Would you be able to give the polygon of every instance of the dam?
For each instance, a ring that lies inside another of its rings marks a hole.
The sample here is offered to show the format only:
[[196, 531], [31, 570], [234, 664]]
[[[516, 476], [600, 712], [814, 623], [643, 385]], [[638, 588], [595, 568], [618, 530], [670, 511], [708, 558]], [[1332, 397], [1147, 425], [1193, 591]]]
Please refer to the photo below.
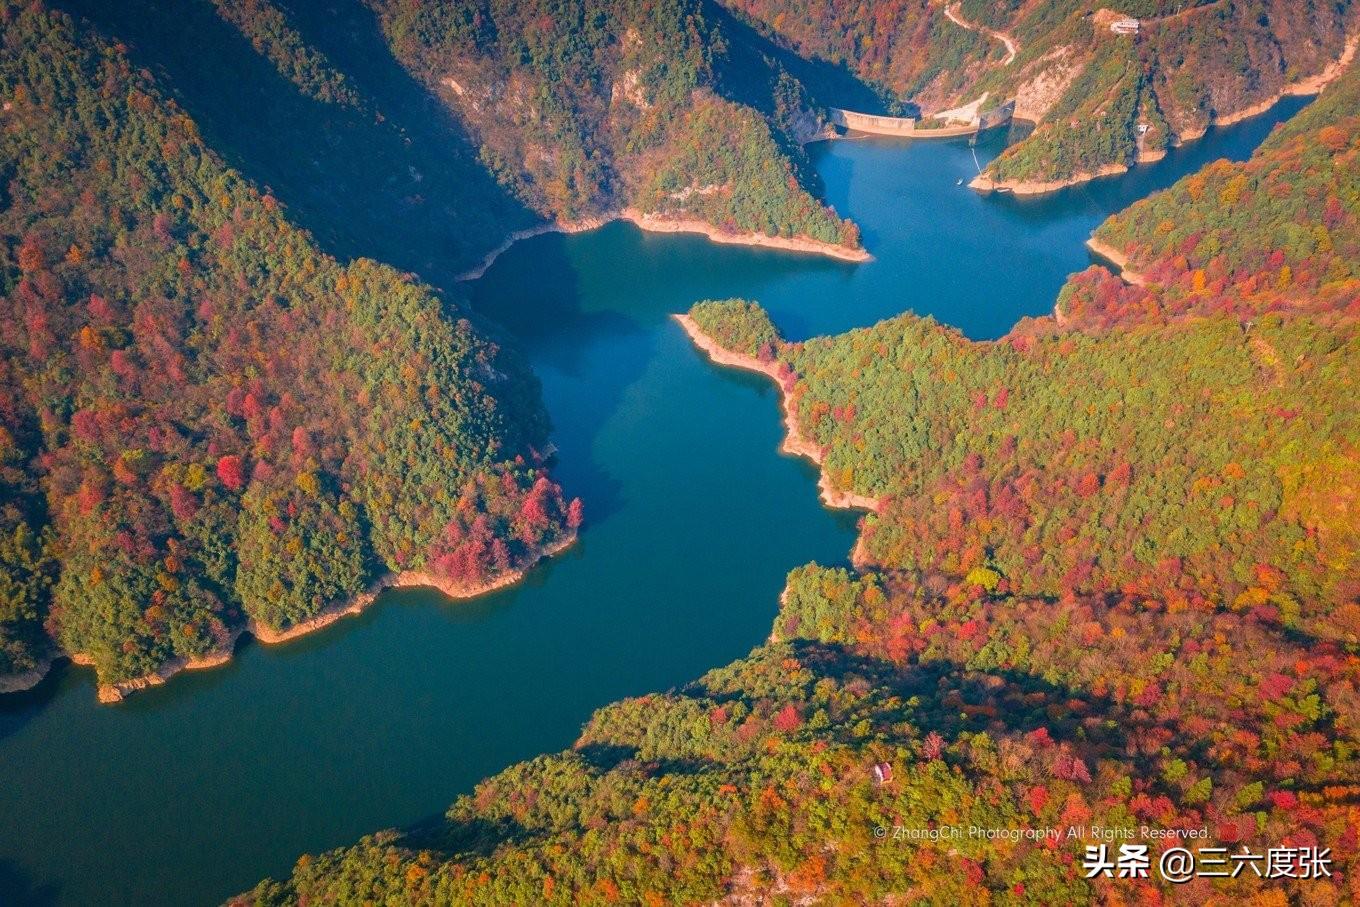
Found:
[[1008, 101], [996, 107], [978, 113], [965, 121], [943, 121], [941, 125], [921, 125], [937, 122], [929, 118], [898, 117], [860, 112], [834, 107], [828, 109], [830, 122], [837, 127], [848, 131], [872, 135], [925, 139], [934, 138], [942, 139], [971, 136], [983, 131], [1008, 123], [1012, 118], [1015, 106], [1014, 101]]

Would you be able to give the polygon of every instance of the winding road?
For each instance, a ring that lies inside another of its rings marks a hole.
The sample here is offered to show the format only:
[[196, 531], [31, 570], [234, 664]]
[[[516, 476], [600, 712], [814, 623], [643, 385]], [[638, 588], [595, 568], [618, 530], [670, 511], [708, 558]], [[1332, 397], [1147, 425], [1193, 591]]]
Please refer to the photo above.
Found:
[[1019, 44], [1011, 37], [1005, 33], [989, 29], [971, 22], [964, 18], [959, 11], [960, 3], [946, 4], [945, 14], [948, 19], [964, 29], [981, 33], [1001, 42], [1005, 45], [1007, 52], [1007, 58], [1002, 62], [1002, 66], [1009, 66], [1015, 59], [1019, 51]]

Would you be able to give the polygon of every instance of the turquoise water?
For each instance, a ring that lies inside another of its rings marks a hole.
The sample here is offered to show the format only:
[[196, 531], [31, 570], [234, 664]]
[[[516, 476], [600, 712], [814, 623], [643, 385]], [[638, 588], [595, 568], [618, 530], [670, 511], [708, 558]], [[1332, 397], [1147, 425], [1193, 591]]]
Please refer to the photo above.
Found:
[[[578, 546], [535, 571], [521, 586], [471, 602], [452, 603], [421, 590], [388, 593], [367, 612], [284, 647], [245, 643], [227, 667], [181, 677], [117, 706], [96, 705], [92, 673], [65, 666], [32, 693], [0, 698], [0, 903], [183, 904], [215, 902], [269, 875], [285, 874], [298, 854], [350, 843], [367, 832], [429, 818], [481, 778], [515, 761], [569, 745], [593, 709], [616, 698], [674, 686], [746, 653], [767, 635], [786, 571], [808, 561], [843, 563], [853, 542], [856, 517], [819, 506], [811, 467], [775, 453], [781, 434], [774, 390], [766, 381], [708, 365], [668, 316], [702, 298], [740, 295], [763, 301], [790, 338], [839, 331], [912, 309], [955, 325], [977, 339], [1001, 335], [1018, 317], [1048, 312], [1065, 276], [1090, 262], [1081, 242], [1106, 214], [1218, 156], [1244, 158], [1275, 122], [1299, 107], [1293, 102], [1123, 177], [1035, 201], [979, 197], [956, 182], [977, 172], [967, 145], [855, 141], [818, 146], [813, 152], [830, 201], [861, 224], [875, 262], [857, 266], [775, 252], [716, 246], [696, 237], [647, 235], [620, 223], [586, 235], [542, 237], [514, 247], [472, 288], [479, 308], [507, 324], [531, 357], [556, 427], [557, 479], [587, 502], [587, 526]], [[983, 164], [995, 148], [977, 149]]]

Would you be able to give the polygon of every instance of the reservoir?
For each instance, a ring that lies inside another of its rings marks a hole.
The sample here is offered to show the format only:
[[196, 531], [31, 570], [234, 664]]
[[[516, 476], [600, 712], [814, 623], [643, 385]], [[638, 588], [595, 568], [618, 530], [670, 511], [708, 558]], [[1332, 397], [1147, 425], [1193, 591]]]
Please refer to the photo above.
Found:
[[[470, 602], [449, 602], [431, 591], [390, 591], [365, 613], [290, 644], [268, 648], [246, 641], [226, 667], [182, 676], [112, 707], [96, 704], [93, 672], [62, 665], [34, 691], [0, 699], [0, 904], [199, 904], [219, 901], [269, 875], [285, 875], [298, 855], [347, 844], [374, 830], [420, 822], [507, 764], [568, 746], [593, 710], [615, 699], [672, 687], [743, 655], [767, 636], [787, 571], [806, 562], [845, 563], [858, 516], [821, 507], [812, 466], [776, 453], [782, 433], [775, 389], [763, 379], [710, 366], [669, 317], [701, 299], [740, 296], [760, 301], [791, 340], [851, 329], [909, 310], [932, 316], [979, 340], [1003, 335], [1019, 318], [1049, 313], [1065, 277], [1091, 263], [1082, 243], [1104, 216], [1218, 157], [1244, 159], [1270, 129], [1304, 103], [1292, 100], [1120, 177], [1038, 199], [979, 196], [958, 183], [976, 175], [975, 151], [962, 142], [842, 141], [810, 148], [828, 202], [860, 224], [873, 262], [857, 265], [766, 250], [714, 245], [698, 237], [644, 234], [624, 223], [573, 236], [547, 235], [513, 246], [470, 290], [478, 309], [503, 325], [532, 361], [555, 427], [556, 480], [586, 503], [586, 524], [578, 545], [534, 570], [523, 584]], [[999, 136], [975, 150], [982, 165], [999, 150]]]

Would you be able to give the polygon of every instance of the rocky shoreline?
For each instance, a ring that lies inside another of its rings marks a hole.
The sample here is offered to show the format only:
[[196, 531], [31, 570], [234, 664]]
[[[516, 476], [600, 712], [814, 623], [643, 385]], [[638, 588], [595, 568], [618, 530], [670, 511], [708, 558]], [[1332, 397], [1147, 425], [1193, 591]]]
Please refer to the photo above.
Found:
[[1050, 181], [1040, 181], [1022, 180], [1018, 181], [996, 180], [981, 173], [969, 183], [969, 187], [980, 192], [1005, 192], [1020, 196], [1036, 196], [1050, 193], [1105, 177], [1119, 175], [1127, 172], [1131, 168], [1122, 164], [1109, 164], [1090, 172], [1082, 172], [1065, 179]]
[[510, 571], [480, 584], [455, 583], [446, 578], [418, 571], [404, 571], [389, 574], [376, 580], [366, 591], [348, 602], [339, 603], [306, 620], [284, 630], [276, 630], [251, 621], [247, 631], [259, 642], [266, 645], [281, 644], [319, 630], [336, 622], [345, 617], [360, 614], [383, 592], [390, 589], [433, 588], [452, 600], [473, 598], [518, 583], [535, 564], [564, 550], [574, 543], [577, 535], [573, 532], [539, 552], [533, 561], [516, 570]]
[[1233, 124], [1265, 112], [1286, 97], [1310, 96], [1319, 94], [1323, 89], [1338, 78], [1353, 60], [1360, 45], [1360, 33], [1346, 40], [1341, 56], [1327, 65], [1322, 71], [1313, 76], [1288, 84], [1272, 97], [1240, 110], [1221, 117], [1215, 117], [1211, 123], [1215, 126], [1225, 126]]
[[461, 282], [475, 280], [483, 276], [497, 258], [519, 241], [551, 233], [575, 234], [595, 229], [615, 221], [627, 221], [647, 233], [689, 233], [701, 235], [718, 244], [736, 245], [820, 255], [843, 261], [859, 263], [872, 260], [872, 256], [861, 247], [853, 248], [801, 237], [788, 238], [756, 233], [728, 233], [705, 221], [645, 213], [633, 208], [626, 208], [615, 212], [574, 222], [552, 222], [513, 232], [499, 245], [485, 256], [479, 265], [459, 275], [456, 279]]
[[[236, 643], [243, 631], [237, 629], [221, 648], [200, 657], [172, 659], [150, 674], [111, 684], [98, 684], [97, 696], [99, 703], [112, 703], [121, 701], [133, 692], [164, 684], [172, 677], [181, 672], [203, 670], [221, 666], [230, 661], [233, 656]], [[72, 664], [93, 667], [93, 659], [85, 653], [76, 653], [71, 656]]]
[[676, 219], [640, 212], [634, 209], [625, 209], [613, 219], [628, 221], [646, 232], [661, 233], [693, 233], [701, 235], [716, 243], [775, 249], [779, 250], [821, 255], [842, 261], [860, 263], [872, 260], [872, 256], [861, 247], [851, 248], [817, 240], [797, 237], [788, 238], [756, 233], [727, 233], [709, 223], [694, 219]]
[[[237, 629], [221, 647], [200, 657], [172, 659], [150, 674], [128, 680], [98, 685], [97, 696], [100, 703], [118, 703], [134, 692], [163, 684], [172, 677], [182, 672], [220, 667], [230, 661], [240, 636], [247, 633], [264, 645], [276, 645], [293, 640], [326, 627], [345, 617], [359, 614], [388, 589], [417, 588], [433, 588], [452, 599], [468, 599], [518, 583], [537, 563], [570, 547], [576, 540], [576, 532], [570, 532], [561, 539], [543, 549], [526, 565], [479, 584], [455, 583], [445, 578], [422, 572], [410, 571], [388, 574], [378, 579], [364, 592], [352, 599], [327, 607], [311, 618], [284, 630], [275, 630], [251, 620], [246, 627]], [[0, 694], [27, 690], [38, 685], [53, 664], [50, 660], [39, 670], [0, 677]], [[83, 652], [69, 656], [73, 664], [92, 667], [93, 659]]]
[[1139, 286], [1147, 286], [1148, 280], [1145, 275], [1128, 267], [1128, 257], [1118, 249], [1092, 236], [1086, 240], [1086, 245], [1092, 254], [1113, 266], [1120, 278], [1130, 285]]
[[[803, 434], [774, 364], [764, 362], [754, 357], [727, 350], [705, 333], [688, 314], [676, 314], [672, 317], [679, 323], [694, 344], [715, 363], [762, 374], [774, 381], [780, 390], [781, 406], [786, 433], [780, 449], [784, 453], [804, 457], [820, 467], [824, 464], [824, 453], [814, 441]], [[818, 486], [822, 503], [831, 508], [878, 511], [882, 503], [879, 499], [845, 490], [835, 488], [825, 470], [819, 469]]]

